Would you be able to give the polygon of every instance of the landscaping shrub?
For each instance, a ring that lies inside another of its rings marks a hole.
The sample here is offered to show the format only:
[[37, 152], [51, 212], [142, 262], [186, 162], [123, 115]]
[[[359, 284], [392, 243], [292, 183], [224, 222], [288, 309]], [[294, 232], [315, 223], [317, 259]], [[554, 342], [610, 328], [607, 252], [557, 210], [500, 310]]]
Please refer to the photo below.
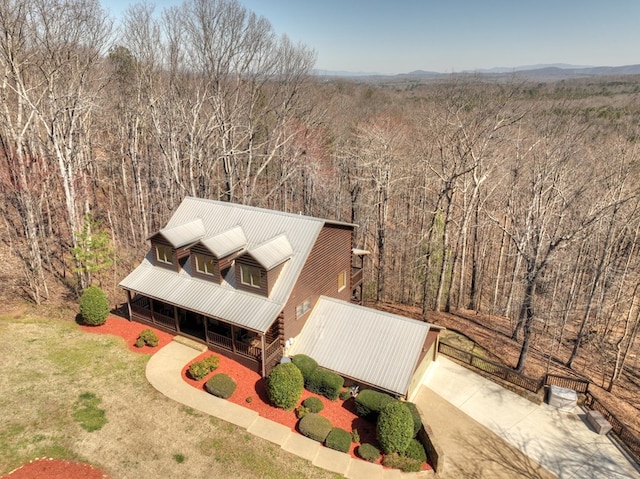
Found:
[[219, 356], [212, 355], [200, 360], [195, 362], [191, 364], [189, 368], [188, 373], [191, 378], [199, 381], [217, 368], [219, 364]]
[[413, 436], [413, 420], [410, 412], [406, 405], [399, 401], [393, 401], [384, 406], [380, 412], [377, 420], [376, 429], [376, 436], [385, 454], [390, 454], [396, 452], [403, 453], [407, 448]]
[[427, 461], [426, 453], [423, 445], [419, 441], [414, 438], [410, 442], [407, 448], [404, 453], [405, 456], [418, 461], [422, 463]]
[[353, 429], [352, 433], [351, 434], [353, 443], [359, 443], [360, 441], [360, 436], [357, 429]]
[[367, 461], [372, 462], [376, 462], [380, 457], [380, 453], [379, 449], [372, 445], [373, 444], [365, 443], [358, 446], [356, 451], [358, 456]]
[[237, 384], [235, 380], [226, 374], [222, 373], [213, 376], [205, 383], [205, 387], [208, 392], [213, 395], [227, 400], [232, 395], [236, 388]]
[[299, 369], [302, 374], [306, 383], [307, 378], [315, 371], [318, 366], [317, 362], [312, 358], [303, 354], [299, 354], [291, 357], [291, 362]]
[[144, 329], [139, 335], [134, 345], [139, 348], [143, 347], [143, 346], [147, 345], [151, 347], [156, 347], [159, 343], [159, 338], [153, 330], [149, 329]]
[[412, 416], [413, 424], [413, 437], [416, 437], [422, 425], [422, 420], [419, 412], [416, 405], [411, 402], [403, 402], [408, 408]]
[[330, 420], [315, 413], [308, 413], [299, 421], [298, 428], [303, 435], [319, 442], [324, 442], [333, 427]]
[[351, 444], [351, 434], [347, 431], [338, 427], [334, 427], [327, 436], [325, 440], [325, 445], [330, 448], [345, 453], [349, 452]]
[[301, 371], [292, 363], [283, 363], [278, 365], [272, 370], [267, 379], [267, 391], [269, 399], [275, 406], [288, 410], [293, 409], [300, 398], [304, 387], [304, 381]]
[[309, 411], [310, 412], [314, 413], [318, 413], [324, 409], [324, 405], [322, 401], [318, 398], [313, 396], [306, 399], [302, 402], [302, 405], [306, 407]]
[[355, 399], [356, 414], [361, 417], [372, 417], [378, 414], [386, 404], [395, 400], [392, 396], [384, 393], [369, 389], [365, 389], [358, 394]]
[[97, 326], [104, 324], [109, 313], [109, 303], [106, 295], [98, 286], [89, 286], [82, 294], [79, 301], [79, 307], [83, 322], [88, 325]]
[[296, 417], [299, 419], [303, 418], [306, 415], [311, 412], [308, 408], [303, 405], [300, 405], [295, 409]]
[[404, 472], [419, 472], [422, 468], [422, 462], [416, 460], [405, 456], [403, 456], [397, 453], [393, 453], [385, 456], [382, 462], [383, 465], [389, 467], [393, 468], [400, 469]]
[[337, 399], [344, 384], [344, 379], [339, 375], [331, 371], [318, 367], [309, 377], [305, 379], [305, 386], [307, 390], [324, 396], [331, 400], [335, 400]]
[[352, 395], [350, 390], [349, 389], [345, 389], [341, 391], [338, 398], [344, 401], [348, 400]]

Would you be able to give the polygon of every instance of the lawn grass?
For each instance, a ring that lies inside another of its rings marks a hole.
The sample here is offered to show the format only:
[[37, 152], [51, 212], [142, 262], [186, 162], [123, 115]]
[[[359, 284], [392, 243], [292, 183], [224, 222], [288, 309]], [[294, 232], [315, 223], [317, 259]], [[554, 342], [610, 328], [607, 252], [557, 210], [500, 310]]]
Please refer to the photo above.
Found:
[[[0, 351], [4, 352], [0, 366], [0, 419], [0, 476], [37, 457], [50, 457], [88, 462], [106, 471], [112, 479], [141, 477], [321, 478], [340, 477], [320, 469], [266, 441], [248, 434], [245, 430], [185, 407], [163, 396], [148, 384], [143, 371], [150, 356], [129, 351], [123, 341], [117, 338], [84, 333], [72, 320], [46, 319], [28, 313], [0, 316]], [[82, 421], [76, 421], [82, 409]]]

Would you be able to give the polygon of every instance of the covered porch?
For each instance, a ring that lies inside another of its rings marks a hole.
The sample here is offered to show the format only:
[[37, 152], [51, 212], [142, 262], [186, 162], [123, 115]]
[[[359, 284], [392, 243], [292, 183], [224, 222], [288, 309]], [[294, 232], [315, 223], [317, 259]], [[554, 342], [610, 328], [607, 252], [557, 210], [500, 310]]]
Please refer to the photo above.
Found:
[[225, 321], [219, 318], [214, 318], [167, 303], [160, 300], [137, 294], [132, 297], [132, 293], [127, 290], [127, 302], [130, 319], [152, 326], [170, 333], [183, 335], [207, 345], [209, 349], [224, 354], [234, 360], [266, 376], [279, 361], [282, 356], [282, 349], [278, 332], [279, 319], [264, 333], [253, 331]]

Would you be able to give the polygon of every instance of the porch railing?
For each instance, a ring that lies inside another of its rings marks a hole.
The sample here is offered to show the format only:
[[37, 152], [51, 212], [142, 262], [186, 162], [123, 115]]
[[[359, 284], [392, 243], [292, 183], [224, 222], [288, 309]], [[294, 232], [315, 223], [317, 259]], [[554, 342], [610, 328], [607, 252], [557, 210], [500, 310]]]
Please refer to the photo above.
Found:
[[208, 342], [228, 350], [233, 350], [232, 338], [225, 336], [209, 331], [208, 332]]

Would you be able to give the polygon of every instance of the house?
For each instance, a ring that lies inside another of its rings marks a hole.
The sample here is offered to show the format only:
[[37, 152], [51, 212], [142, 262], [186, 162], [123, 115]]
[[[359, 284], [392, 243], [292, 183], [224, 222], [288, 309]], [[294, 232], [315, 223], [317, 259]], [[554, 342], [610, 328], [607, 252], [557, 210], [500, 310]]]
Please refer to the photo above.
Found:
[[[352, 248], [354, 224], [192, 197], [186, 197], [178, 207], [165, 227], [148, 238], [152, 247], [139, 266], [119, 283], [126, 292], [130, 319], [155, 326], [166, 331], [184, 335], [206, 344], [209, 348], [227, 355], [266, 376], [282, 358], [286, 347], [298, 353], [309, 352], [319, 363], [357, 382], [390, 391], [397, 395], [405, 395], [411, 382], [405, 371], [402, 380], [390, 386], [377, 375], [354, 368], [358, 357], [364, 358], [374, 350], [376, 356], [370, 369], [389, 368], [388, 377], [400, 362], [412, 374], [434, 358], [437, 335], [429, 324], [378, 312], [358, 305], [362, 296], [362, 258], [368, 252]], [[333, 351], [336, 360], [327, 363], [319, 357], [331, 357]], [[349, 367], [345, 369], [336, 361], [340, 356]], [[311, 345], [322, 345], [325, 349], [311, 350]]]

